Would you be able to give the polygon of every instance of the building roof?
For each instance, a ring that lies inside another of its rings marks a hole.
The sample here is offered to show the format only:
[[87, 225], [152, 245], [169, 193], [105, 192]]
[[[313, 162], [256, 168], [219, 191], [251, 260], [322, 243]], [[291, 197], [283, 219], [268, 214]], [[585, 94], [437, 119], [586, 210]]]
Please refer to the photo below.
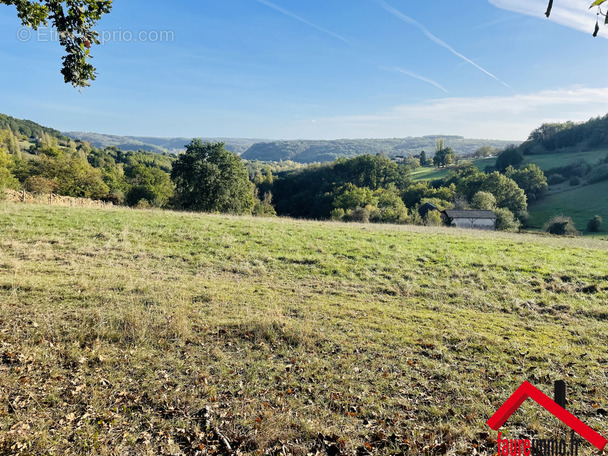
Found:
[[456, 218], [479, 219], [496, 219], [497, 217], [493, 211], [479, 210], [446, 210], [445, 212], [447, 216], [453, 219]]

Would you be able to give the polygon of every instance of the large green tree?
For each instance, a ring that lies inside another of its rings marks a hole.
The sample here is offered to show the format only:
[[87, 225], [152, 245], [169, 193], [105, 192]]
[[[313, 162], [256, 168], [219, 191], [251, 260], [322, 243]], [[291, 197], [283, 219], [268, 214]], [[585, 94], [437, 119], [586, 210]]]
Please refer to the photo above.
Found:
[[445, 147], [441, 149], [436, 151], [433, 160], [434, 165], [437, 167], [444, 167], [450, 165], [454, 163], [456, 159], [455, 153], [451, 147]]
[[495, 166], [498, 171], [502, 173], [510, 166], [517, 168], [523, 163], [524, 157], [521, 151], [516, 146], [512, 145], [506, 148], [503, 152], [501, 152], [496, 161], [496, 165]]
[[450, 183], [454, 183], [458, 194], [464, 196], [467, 200], [471, 201], [476, 193], [481, 192], [491, 193], [495, 198], [497, 207], [502, 207], [508, 209], [519, 217], [525, 216], [527, 209], [527, 198], [525, 192], [520, 188], [514, 180], [496, 172], [489, 174], [479, 172], [476, 167], [472, 166], [458, 172], [453, 173], [444, 181], [444, 185]]
[[176, 186], [175, 195], [175, 204], [178, 208], [197, 211], [237, 213], [238, 214], [251, 213], [254, 204], [253, 185], [249, 180], [247, 171], [240, 157], [226, 150], [224, 143], [204, 143], [199, 139], [194, 139], [186, 148], [186, 152], [180, 156], [173, 166], [171, 177]]
[[171, 182], [169, 174], [158, 168], [150, 167], [140, 164], [129, 168], [127, 173], [130, 180], [131, 187], [126, 196], [126, 203], [135, 207], [141, 200], [145, 200], [153, 206], [162, 207], [168, 203], [174, 192], [173, 183]]
[[99, 199], [108, 195], [109, 187], [103, 182], [101, 170], [92, 167], [86, 160], [61, 153], [56, 157], [42, 156], [36, 166], [41, 177], [55, 181], [57, 185], [57, 192], [62, 195], [95, 199]]
[[535, 201], [542, 198], [548, 187], [546, 177], [543, 171], [535, 164], [529, 164], [519, 169], [516, 169], [510, 166], [505, 170], [505, 175], [516, 182], [517, 184], [526, 194], [528, 201]]
[[90, 85], [90, 81], [94, 80], [96, 76], [96, 69], [86, 60], [91, 58], [90, 51], [92, 43], [99, 44], [98, 33], [93, 28], [103, 15], [110, 12], [113, 0], [0, 0], [0, 4], [12, 5], [16, 7], [18, 16], [23, 25], [36, 30], [41, 26], [46, 26], [50, 23], [57, 30], [60, 44], [64, 47], [66, 54], [63, 58], [63, 67], [61, 71], [66, 83], [70, 83], [75, 87], [85, 87]]

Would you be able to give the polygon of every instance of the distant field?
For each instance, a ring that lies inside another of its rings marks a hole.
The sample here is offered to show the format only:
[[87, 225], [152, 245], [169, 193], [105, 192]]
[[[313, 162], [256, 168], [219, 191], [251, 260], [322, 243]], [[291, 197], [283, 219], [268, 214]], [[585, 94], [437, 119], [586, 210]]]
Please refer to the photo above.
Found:
[[564, 215], [572, 217], [578, 229], [582, 230], [586, 229], [587, 221], [596, 214], [601, 215], [605, 222], [602, 228], [602, 232], [608, 232], [608, 181], [598, 183], [575, 188], [572, 190], [560, 193], [549, 195], [541, 201], [530, 206], [529, 210], [531, 217], [530, 222], [533, 227], [540, 228], [554, 215]]
[[[414, 181], [440, 179], [446, 177], [451, 168], [420, 167], [412, 171], [411, 175]], [[482, 172], [486, 166], [494, 166], [496, 161], [495, 157], [471, 160], [463, 160], [459, 162], [460, 165], [464, 164], [471, 163], [478, 167]]]
[[[531, 227], [535, 229], [541, 229], [548, 220], [555, 215], [564, 215], [572, 217], [579, 230], [584, 230], [589, 219], [598, 214], [602, 216], [605, 221], [601, 233], [608, 232], [608, 181], [588, 186], [573, 187], [564, 192], [548, 195], [538, 203], [530, 205], [529, 210]], [[524, 163], [534, 163], [544, 170], [567, 165], [582, 159], [593, 165], [607, 156], [608, 150], [599, 150], [586, 152], [558, 154], [526, 156]], [[412, 176], [414, 180], [431, 180], [445, 177], [449, 171], [449, 168], [438, 169], [431, 167], [414, 169]], [[495, 157], [470, 161], [482, 171], [487, 166], [494, 166], [496, 161]]]
[[546, 170], [567, 165], [580, 160], [584, 160], [590, 164], [595, 164], [599, 161], [607, 156], [608, 150], [599, 150], [595, 151], [577, 152], [571, 153], [553, 154], [526, 156], [523, 164], [529, 163], [533, 163], [539, 166], [541, 169]]
[[444, 177], [448, 174], [449, 168], [422, 167], [419, 167], [411, 172], [413, 180], [417, 181], [424, 180], [432, 180], [439, 179]]
[[[327, 223], [122, 209], [98, 210], [1, 203], [0, 208], [0, 454], [198, 455], [205, 454], [299, 455], [495, 454], [495, 434], [485, 422], [525, 379], [551, 396], [554, 379], [567, 380], [569, 410], [595, 429], [605, 431], [606, 419], [598, 412], [608, 410], [606, 335], [608, 331], [608, 243], [604, 241], [465, 231], [455, 229]], [[554, 437], [560, 424], [533, 402], [528, 400], [502, 428], [503, 436], [517, 437], [529, 430], [544, 438]], [[586, 444], [579, 454], [596, 454]]]

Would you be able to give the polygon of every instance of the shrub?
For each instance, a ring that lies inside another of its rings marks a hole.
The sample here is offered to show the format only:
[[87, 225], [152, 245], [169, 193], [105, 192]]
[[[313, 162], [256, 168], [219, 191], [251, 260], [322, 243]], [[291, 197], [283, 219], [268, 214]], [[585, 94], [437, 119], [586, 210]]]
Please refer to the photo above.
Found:
[[547, 182], [550, 185], [557, 185], [563, 183], [566, 179], [566, 178], [559, 174], [552, 174], [552, 175], [548, 177]]
[[512, 212], [505, 208], [498, 208], [494, 210], [497, 218], [496, 223], [496, 230], [505, 231], [514, 231], [518, 230], [520, 226], [520, 221], [516, 220]]
[[345, 213], [344, 209], [340, 208], [335, 208], [337, 209], [333, 209], [330, 213], [330, 216], [331, 220], [336, 221], [341, 221], [345, 217]]
[[587, 227], [587, 231], [590, 232], [599, 232], [603, 221], [602, 217], [596, 214], [593, 218], [588, 221]]
[[426, 214], [424, 218], [424, 222], [423, 222], [425, 226], [442, 226], [443, 224], [443, 219], [438, 211], [435, 210], [431, 210]]
[[257, 188], [256, 193], [254, 197], [254, 206], [253, 210], [252, 215], [256, 216], [265, 217], [276, 217], [276, 211], [272, 203], [272, 193], [266, 192], [262, 200], [260, 200], [257, 194]]
[[604, 164], [594, 168], [589, 177], [589, 182], [591, 183], [595, 183], [603, 181], [608, 179], [608, 164]]
[[555, 216], [547, 222], [544, 227], [544, 231], [554, 235], [567, 236], [576, 236], [581, 235], [577, 229], [575, 224], [571, 218], [561, 215], [557, 215], [559, 216]]
[[575, 176], [576, 177], [572, 177], [569, 181], [569, 185], [571, 186], [575, 186], [580, 185], [581, 181], [580, 178]]
[[583, 177], [591, 171], [591, 167], [586, 161], [582, 160], [578, 160], [578, 161], [570, 163], [564, 166], [552, 168], [546, 171], [546, 175], [559, 174], [567, 179], [573, 177]]
[[368, 223], [370, 220], [370, 215], [372, 207], [368, 205], [364, 208], [360, 207], [348, 211], [348, 220], [353, 221], [351, 222]]
[[147, 209], [151, 208], [151, 206], [148, 200], [142, 198], [142, 199], [139, 200], [135, 206], [134, 204], [134, 208], [139, 209]]
[[26, 191], [38, 194], [48, 194], [53, 192], [58, 189], [58, 185], [56, 181], [39, 176], [29, 176], [24, 183], [24, 188]]

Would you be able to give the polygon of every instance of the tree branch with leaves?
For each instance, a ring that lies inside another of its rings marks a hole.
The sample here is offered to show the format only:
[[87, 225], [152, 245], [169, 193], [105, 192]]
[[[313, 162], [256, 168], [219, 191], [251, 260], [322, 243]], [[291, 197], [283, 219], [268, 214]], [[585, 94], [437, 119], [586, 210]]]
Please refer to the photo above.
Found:
[[[597, 13], [598, 19], [596, 22], [593, 34], [593, 37], [596, 37], [598, 34], [600, 29], [599, 20], [599, 16], [604, 16], [604, 24], [608, 24], [608, 14], [603, 12], [600, 6], [608, 0], [596, 0], [590, 5], [589, 9], [594, 8], [592, 7], [597, 7]], [[549, 0], [548, 6], [545, 15], [549, 18], [553, 7], [554, 0]]]
[[41, 26], [48, 26], [50, 21], [51, 25], [57, 30], [60, 44], [65, 48], [66, 54], [62, 59], [63, 65], [61, 72], [66, 83], [70, 83], [75, 87], [81, 88], [89, 86], [91, 81], [96, 79], [96, 69], [86, 60], [91, 58], [90, 49], [93, 44], [99, 44], [99, 33], [93, 29], [104, 14], [110, 13], [112, 5], [112, 0], [36, 0], [0, 0], [0, 4], [12, 5], [16, 7], [18, 16], [23, 25], [36, 30]]

